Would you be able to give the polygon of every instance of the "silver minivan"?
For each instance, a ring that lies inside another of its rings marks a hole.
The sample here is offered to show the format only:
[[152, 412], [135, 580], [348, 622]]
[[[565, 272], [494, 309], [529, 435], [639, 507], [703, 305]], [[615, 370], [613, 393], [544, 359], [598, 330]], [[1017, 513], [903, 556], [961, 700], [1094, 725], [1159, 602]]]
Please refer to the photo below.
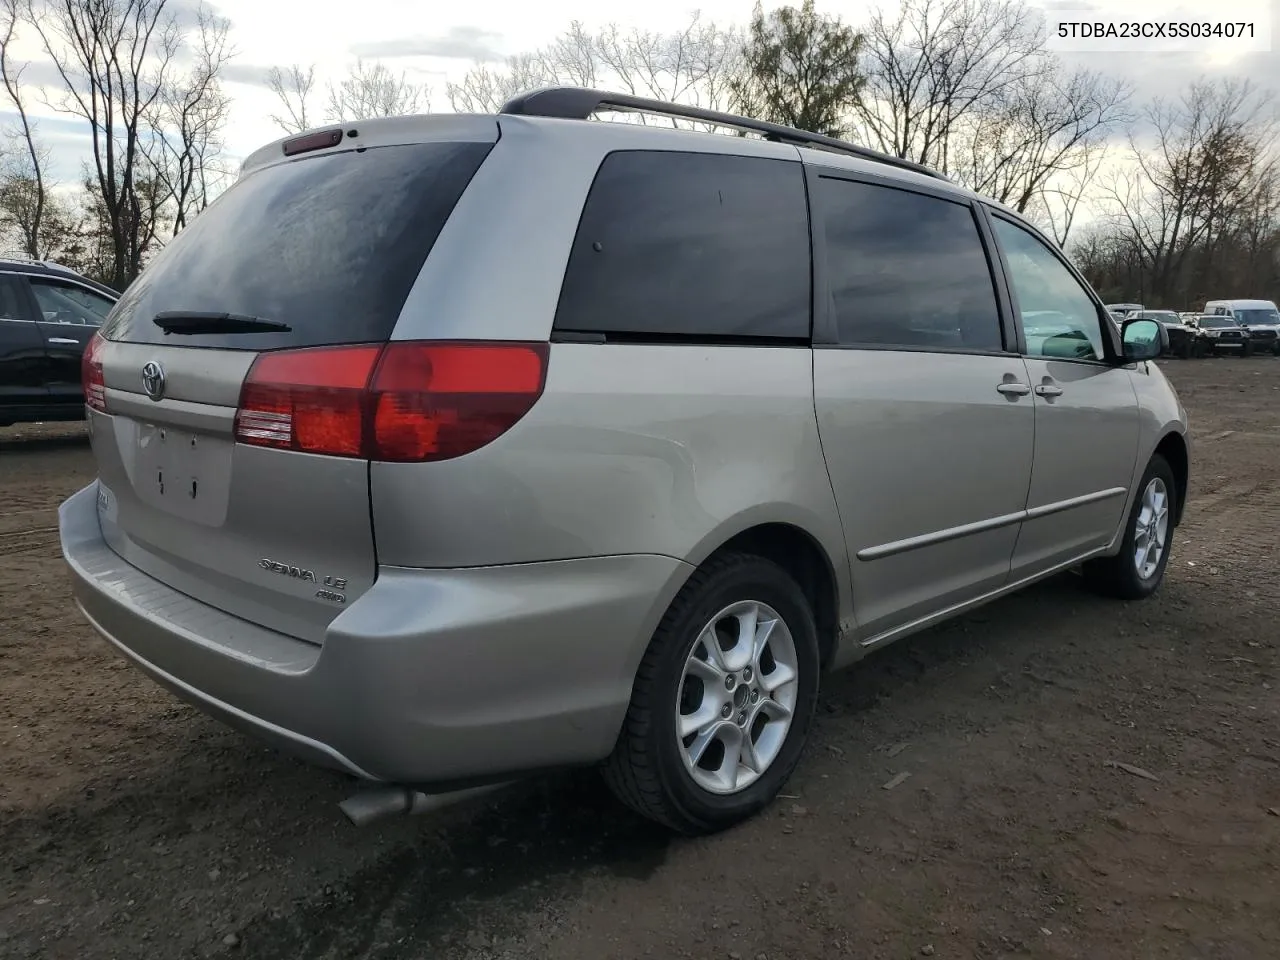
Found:
[[[1024, 218], [925, 169], [832, 139], [729, 115], [569, 87], [524, 94], [492, 116], [433, 115], [362, 122], [283, 139], [252, 154], [236, 183], [177, 237], [126, 292], [84, 359], [84, 388], [99, 478], [60, 507], [61, 540], [79, 604], [93, 627], [143, 670], [201, 709], [312, 761], [405, 791], [443, 792], [571, 765], [600, 764], [619, 797], [638, 811], [689, 834], [724, 828], [768, 804], [801, 758], [823, 675], [889, 642], [1078, 564], [1096, 589], [1133, 601], [1160, 585], [1186, 495], [1189, 465], [1185, 411], [1153, 360], [1168, 337], [1154, 320], [1116, 324], [1074, 266]], [[616, 109], [677, 116], [754, 134], [733, 136], [587, 119]]]

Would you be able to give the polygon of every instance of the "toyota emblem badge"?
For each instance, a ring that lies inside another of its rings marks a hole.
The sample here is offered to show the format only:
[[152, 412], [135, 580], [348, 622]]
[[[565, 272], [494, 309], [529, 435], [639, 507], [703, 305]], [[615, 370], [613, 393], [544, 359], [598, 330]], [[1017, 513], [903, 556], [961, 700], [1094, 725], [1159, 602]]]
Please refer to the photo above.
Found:
[[142, 383], [147, 396], [153, 401], [160, 401], [164, 396], [166, 385], [165, 374], [160, 364], [154, 361], [148, 361], [142, 369]]

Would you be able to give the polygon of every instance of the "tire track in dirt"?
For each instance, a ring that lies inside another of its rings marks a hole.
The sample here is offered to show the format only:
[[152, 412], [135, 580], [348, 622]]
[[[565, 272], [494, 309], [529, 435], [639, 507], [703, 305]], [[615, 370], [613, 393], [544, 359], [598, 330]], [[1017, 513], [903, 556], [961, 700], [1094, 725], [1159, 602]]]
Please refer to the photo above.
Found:
[[0, 558], [7, 555], [26, 553], [55, 547], [58, 543], [58, 525], [34, 528], [0, 533]]

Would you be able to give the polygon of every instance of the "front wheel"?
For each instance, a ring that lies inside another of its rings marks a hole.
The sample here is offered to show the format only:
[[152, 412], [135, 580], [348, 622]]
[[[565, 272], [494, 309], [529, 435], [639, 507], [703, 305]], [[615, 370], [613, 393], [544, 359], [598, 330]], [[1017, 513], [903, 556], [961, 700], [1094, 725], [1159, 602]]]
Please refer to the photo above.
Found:
[[1177, 495], [1176, 481], [1171, 468], [1162, 456], [1156, 454], [1152, 458], [1141, 480], [1126, 526], [1118, 555], [1091, 560], [1083, 566], [1086, 582], [1099, 593], [1125, 600], [1143, 599], [1156, 591], [1162, 581], [1170, 556], [1174, 526], [1174, 511]]
[[623, 802], [641, 814], [686, 834], [704, 834], [726, 828], [758, 812], [776, 796], [800, 758], [816, 706], [820, 658], [814, 617], [804, 593], [789, 574], [769, 560], [743, 553], [718, 557], [696, 571], [667, 610], [640, 664], [621, 735], [603, 771], [610, 788]]
[[1241, 354], [1241, 358], [1247, 358], [1251, 356], [1252, 352], [1252, 344], [1246, 344], [1242, 347]]

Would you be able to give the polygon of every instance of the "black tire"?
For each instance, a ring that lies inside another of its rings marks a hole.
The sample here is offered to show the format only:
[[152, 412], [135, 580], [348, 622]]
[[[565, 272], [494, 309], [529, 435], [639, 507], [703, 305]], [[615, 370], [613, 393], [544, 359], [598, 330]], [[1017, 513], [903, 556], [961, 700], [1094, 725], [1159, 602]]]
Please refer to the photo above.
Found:
[[1243, 345], [1240, 356], [1243, 358], [1249, 358], [1252, 353], [1252, 345], [1247, 343]]
[[[749, 818], [771, 802], [792, 773], [801, 756], [816, 707], [820, 666], [818, 639], [813, 613], [803, 592], [790, 575], [770, 560], [747, 554], [728, 554], [712, 559], [692, 575], [668, 608], [646, 651], [634, 682], [631, 702], [617, 743], [603, 770], [607, 784], [622, 802], [642, 815], [687, 835], [711, 834]], [[772, 764], [750, 785], [736, 794], [715, 794], [699, 786], [686, 768], [678, 746], [675, 716], [685, 665], [703, 628], [724, 608], [748, 599], [772, 606], [789, 629], [795, 644], [797, 664], [797, 695], [790, 728]]]
[[1273, 344], [1272, 351], [1273, 355], [1280, 356], [1280, 339], [1276, 339], [1278, 340]]
[[[1174, 535], [1175, 508], [1179, 494], [1173, 471], [1163, 457], [1156, 453], [1151, 459], [1141, 479], [1126, 525], [1120, 549], [1115, 556], [1096, 559], [1085, 563], [1083, 571], [1087, 584], [1098, 593], [1123, 600], [1139, 600], [1148, 597], [1159, 588], [1169, 561]], [[1145, 579], [1140, 576], [1134, 558], [1138, 519], [1141, 512], [1143, 494], [1151, 480], [1158, 477], [1163, 481], [1168, 493], [1169, 524], [1166, 536], [1166, 545], [1154, 571]]]

